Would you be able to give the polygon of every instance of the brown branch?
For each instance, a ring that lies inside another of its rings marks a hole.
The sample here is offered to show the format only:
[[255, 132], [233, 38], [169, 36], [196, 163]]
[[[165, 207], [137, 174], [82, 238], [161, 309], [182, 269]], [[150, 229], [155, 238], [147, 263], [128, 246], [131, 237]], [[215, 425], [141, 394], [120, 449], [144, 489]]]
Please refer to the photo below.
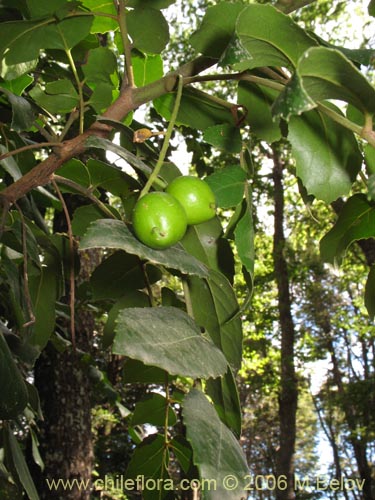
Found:
[[[50, 156], [0, 193], [0, 201], [3, 207], [9, 207], [22, 197], [37, 187], [45, 185], [51, 182], [53, 173], [66, 162], [72, 158], [81, 154], [85, 151], [87, 138], [91, 136], [107, 137], [113, 128], [101, 122], [96, 122], [82, 134], [70, 140], [62, 142], [58, 151], [54, 151]], [[182, 66], [177, 70], [168, 74], [162, 78], [144, 87], [136, 88], [124, 88], [117, 100], [107, 109], [103, 116], [112, 120], [122, 121], [127, 114], [143, 104], [174, 90], [179, 75], [183, 76], [192, 76], [215, 64], [218, 60], [199, 56], [198, 58]]]

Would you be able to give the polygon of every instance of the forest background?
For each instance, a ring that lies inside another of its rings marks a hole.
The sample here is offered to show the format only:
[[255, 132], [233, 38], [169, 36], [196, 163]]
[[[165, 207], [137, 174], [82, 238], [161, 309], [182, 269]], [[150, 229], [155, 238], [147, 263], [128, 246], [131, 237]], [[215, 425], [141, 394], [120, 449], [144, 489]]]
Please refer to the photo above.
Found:
[[[264, 2], [162, 1], [96, 2], [1, 1], [0, 49], [2, 56], [0, 88], [2, 224], [0, 283], [0, 374], [3, 387], [0, 402], [0, 498], [137, 498], [138, 493], [123, 489], [123, 478], [216, 479], [238, 476], [238, 488], [201, 493], [202, 498], [307, 499], [373, 499], [375, 495], [375, 329], [375, 268], [375, 161], [373, 127], [374, 2], [310, 1], [278, 1], [275, 8]], [[218, 198], [218, 214], [214, 220], [189, 229], [179, 248], [152, 253], [121, 227], [126, 223], [131, 230], [131, 209], [151, 174], [151, 168], [163, 167], [150, 189], [159, 189], [182, 172], [206, 178]], [[145, 490], [143, 498], [197, 498], [195, 488], [179, 492]], [[303, 66], [303, 55], [312, 45], [314, 83], [310, 85]], [[183, 357], [172, 349], [176, 334], [183, 340], [195, 334]], [[264, 16], [269, 25], [258, 26], [250, 15]], [[83, 481], [61, 484], [51, 491], [51, 480]], [[151, 132], [134, 140], [134, 131]], [[162, 340], [168, 345], [164, 352], [156, 348]], [[217, 460], [217, 447], [223, 450], [224, 460]]]

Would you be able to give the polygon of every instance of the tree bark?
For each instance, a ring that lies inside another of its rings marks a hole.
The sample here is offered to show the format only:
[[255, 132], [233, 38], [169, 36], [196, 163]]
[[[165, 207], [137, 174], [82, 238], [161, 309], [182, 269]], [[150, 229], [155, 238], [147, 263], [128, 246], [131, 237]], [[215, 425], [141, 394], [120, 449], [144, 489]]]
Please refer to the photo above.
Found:
[[277, 476], [279, 480], [286, 479], [288, 488], [277, 489], [276, 494], [277, 500], [291, 500], [295, 498], [294, 485], [294, 460], [296, 433], [296, 417], [298, 392], [294, 361], [294, 347], [295, 331], [291, 308], [290, 286], [288, 268], [284, 253], [285, 249], [284, 220], [284, 204], [283, 173], [284, 165], [279, 152], [274, 147], [273, 154], [274, 167], [273, 171], [274, 191], [274, 232], [273, 253], [275, 274], [278, 290], [278, 298], [279, 318], [281, 333], [281, 373], [279, 403], [280, 437], [280, 442], [276, 464]]

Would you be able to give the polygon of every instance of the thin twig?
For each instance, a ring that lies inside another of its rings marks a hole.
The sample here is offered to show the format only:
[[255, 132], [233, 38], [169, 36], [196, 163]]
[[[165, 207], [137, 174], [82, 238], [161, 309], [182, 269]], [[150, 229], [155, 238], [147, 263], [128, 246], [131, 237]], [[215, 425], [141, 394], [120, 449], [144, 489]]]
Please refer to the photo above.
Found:
[[178, 84], [176, 98], [174, 106], [168, 127], [165, 136], [163, 144], [157, 162], [153, 171], [147, 181], [145, 185], [140, 194], [140, 198], [141, 197], [148, 193], [149, 190], [157, 177], [164, 162], [165, 158], [170, 142], [172, 134], [177, 117], [182, 95], [184, 80], [182, 76], [178, 74]]
[[50, 142], [41, 142], [43, 143], [32, 144], [24, 146], [0, 155], [0, 161], [8, 157], [13, 156], [28, 150], [36, 149], [40, 149], [48, 147], [62, 147], [62, 143]]
[[25, 328], [34, 324], [36, 319], [34, 314], [30, 292], [28, 274], [28, 262], [27, 239], [27, 229], [25, 221], [22, 210], [16, 202], [15, 205], [19, 213], [21, 221], [22, 231], [22, 241], [23, 263], [24, 292], [29, 319], [29, 320], [21, 326]]
[[129, 39], [126, 19], [126, 15], [125, 4], [124, 0], [119, 0], [118, 7], [118, 23], [120, 28], [120, 32], [124, 50], [125, 62], [126, 78], [123, 79], [122, 88], [126, 86], [131, 87], [135, 86], [134, 80], [134, 76], [131, 58], [131, 47]]
[[70, 326], [72, 342], [73, 350], [76, 351], [75, 324], [75, 279], [74, 266], [75, 262], [74, 255], [74, 240], [69, 212], [67, 206], [60, 190], [55, 180], [56, 179], [52, 179], [52, 183], [60, 201], [62, 205], [66, 219], [68, 236], [69, 240], [70, 258]]

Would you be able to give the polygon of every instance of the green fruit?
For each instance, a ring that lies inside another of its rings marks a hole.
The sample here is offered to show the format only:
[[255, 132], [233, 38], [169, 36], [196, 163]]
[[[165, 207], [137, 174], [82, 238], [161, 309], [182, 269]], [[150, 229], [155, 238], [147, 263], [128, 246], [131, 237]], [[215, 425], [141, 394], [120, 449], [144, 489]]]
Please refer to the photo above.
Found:
[[166, 192], [175, 197], [181, 204], [185, 210], [188, 224], [198, 224], [209, 220], [215, 216], [216, 203], [214, 194], [209, 186], [205, 181], [193, 176], [181, 176], [174, 179], [166, 188]]
[[174, 197], [167, 193], [163, 192], [153, 192], [147, 194], [138, 200], [133, 211], [133, 227], [136, 235], [141, 242], [150, 247], [156, 249], [164, 249], [173, 245], [179, 241], [185, 234], [187, 226], [187, 220], [185, 212], [182, 206]]

